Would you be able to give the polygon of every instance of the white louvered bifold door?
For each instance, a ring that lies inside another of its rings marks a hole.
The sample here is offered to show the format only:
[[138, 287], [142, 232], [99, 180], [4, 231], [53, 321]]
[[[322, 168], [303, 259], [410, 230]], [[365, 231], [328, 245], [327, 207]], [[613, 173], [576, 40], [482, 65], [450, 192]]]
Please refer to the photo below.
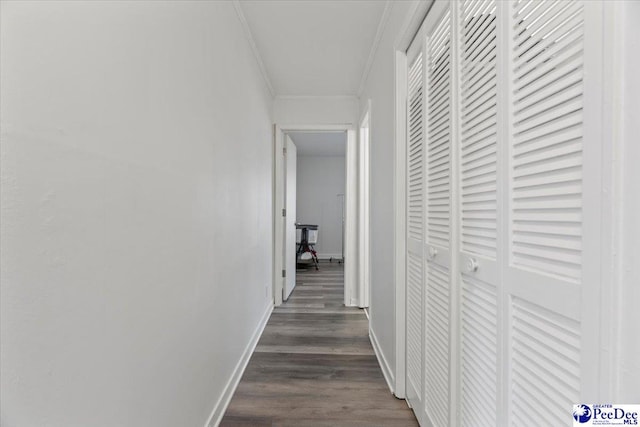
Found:
[[435, 3], [426, 21], [426, 94], [427, 98], [426, 121], [427, 173], [426, 177], [427, 199], [427, 273], [425, 291], [425, 359], [424, 364], [425, 416], [432, 426], [449, 426], [450, 380], [450, 348], [451, 242], [452, 208], [451, 204], [452, 98], [452, 49], [450, 5], [446, 2]]
[[500, 270], [499, 266], [498, 237], [498, 90], [504, 86], [498, 84], [498, 61], [496, 1], [466, 0], [458, 4], [459, 27], [457, 33], [459, 44], [459, 136], [460, 140], [458, 157], [459, 167], [459, 243], [460, 345], [460, 426], [492, 426], [501, 425], [497, 421], [498, 387], [498, 358], [500, 351], [500, 341], [498, 335], [498, 302]]
[[[587, 262], [596, 263], [600, 260], [585, 257], [586, 242], [598, 242], [598, 227], [588, 227], [584, 216], [591, 217], [599, 207], [584, 203], [596, 188], [585, 187], [585, 173], [599, 173], [592, 165], [589, 153], [589, 170], [585, 165], [585, 49], [597, 47], [585, 43], [585, 8], [589, 1], [517, 1], [509, 4], [509, 87], [508, 168], [509, 197], [506, 201], [506, 214], [509, 220], [508, 239], [508, 263], [504, 272], [509, 364], [507, 405], [510, 424], [525, 425], [531, 422], [526, 414], [533, 402], [542, 409], [539, 423], [547, 425], [567, 425], [569, 409], [590, 393], [587, 377], [595, 377], [596, 368], [590, 359], [597, 351], [595, 329], [585, 334], [586, 319], [582, 312], [593, 290], [592, 282], [599, 278], [583, 276]], [[602, 143], [596, 136], [592, 141], [591, 150]]]
[[[425, 187], [424, 183], [425, 171], [425, 130], [424, 107], [425, 103], [424, 86], [424, 45], [421, 37], [417, 37], [408, 52], [407, 134], [407, 180], [406, 184], [407, 204], [407, 242], [406, 265], [407, 288], [406, 293], [406, 360], [406, 394], [408, 402], [414, 409], [423, 407], [423, 390], [424, 302], [423, 284], [425, 273], [424, 253], [425, 243]], [[420, 411], [416, 411], [416, 416], [420, 418]]]
[[[603, 2], [595, 0], [459, 0], [434, 2], [416, 39], [423, 40], [424, 94], [420, 147], [420, 216], [412, 226], [412, 212], [411, 178], [416, 177], [409, 146], [409, 242], [415, 249], [414, 255], [408, 252], [407, 272], [408, 302], [422, 300], [422, 307], [407, 305], [407, 339], [412, 334], [410, 313], [423, 317], [421, 350], [407, 344], [407, 373], [417, 370], [409, 358], [422, 353], [422, 385], [413, 385], [414, 395], [423, 390], [421, 411], [411, 402], [422, 426], [487, 426], [570, 425], [573, 403], [596, 402], [606, 394], [599, 385], [607, 362], [599, 345], [602, 330], [599, 311], [601, 291], [603, 165], [602, 84]], [[411, 234], [420, 230], [423, 246], [411, 243]]]

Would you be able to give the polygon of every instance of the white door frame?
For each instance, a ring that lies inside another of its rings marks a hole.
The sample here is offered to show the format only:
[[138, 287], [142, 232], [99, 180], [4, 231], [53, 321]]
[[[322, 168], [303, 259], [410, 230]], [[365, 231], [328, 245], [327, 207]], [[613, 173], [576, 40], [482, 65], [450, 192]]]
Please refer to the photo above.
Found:
[[370, 206], [370, 163], [371, 125], [371, 100], [366, 102], [366, 107], [362, 113], [359, 123], [358, 148], [358, 212], [359, 216], [358, 231], [358, 252], [358, 306], [361, 308], [370, 308]]
[[285, 261], [283, 267], [285, 271], [283, 300], [288, 300], [296, 285], [296, 273], [297, 255], [295, 222], [296, 222], [297, 187], [296, 183], [297, 175], [297, 149], [295, 144], [292, 140], [289, 135], [286, 135], [283, 142], [286, 148], [284, 158], [285, 168], [285, 199], [284, 201], [286, 214], [284, 221], [285, 224], [284, 233], [285, 248], [283, 254]]
[[283, 209], [285, 209], [285, 184], [286, 174], [284, 169], [285, 165], [283, 153], [285, 145], [285, 141], [282, 130], [275, 124], [273, 126], [273, 140], [272, 161], [273, 171], [272, 178], [273, 222], [273, 260], [272, 283], [272, 301], [275, 306], [281, 305], [283, 301], [284, 280], [282, 272], [285, 266], [284, 255], [284, 234], [285, 230], [284, 223]]
[[394, 142], [394, 187], [395, 193], [394, 206], [394, 259], [395, 281], [395, 346], [396, 354], [394, 395], [399, 398], [406, 398], [406, 269], [406, 172], [406, 121], [407, 113], [406, 108], [407, 86], [407, 51], [432, 5], [434, 0], [430, 0], [416, 3], [402, 26], [400, 35], [394, 44], [395, 59], [394, 92], [394, 125], [395, 129]]
[[282, 247], [284, 228], [282, 222], [282, 213], [284, 198], [283, 190], [285, 177], [282, 159], [283, 139], [284, 133], [299, 131], [313, 132], [344, 131], [347, 135], [345, 162], [345, 203], [344, 272], [345, 281], [344, 292], [344, 306], [358, 306], [357, 277], [358, 241], [357, 236], [358, 228], [357, 224], [358, 210], [357, 186], [358, 156], [356, 133], [354, 126], [350, 124], [320, 125], [308, 124], [274, 124], [273, 149], [273, 248], [274, 252], [273, 273], [273, 285], [274, 305], [279, 306], [282, 302], [282, 289], [283, 285], [282, 272], [283, 265], [282, 252]]

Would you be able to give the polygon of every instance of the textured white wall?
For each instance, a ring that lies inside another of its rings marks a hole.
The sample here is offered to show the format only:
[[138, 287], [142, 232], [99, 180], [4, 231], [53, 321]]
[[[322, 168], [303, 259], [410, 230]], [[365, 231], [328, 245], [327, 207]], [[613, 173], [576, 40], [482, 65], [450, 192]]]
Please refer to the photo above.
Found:
[[302, 223], [317, 224], [319, 228], [318, 241], [316, 249], [320, 257], [340, 257], [342, 252], [342, 207], [343, 199], [336, 195], [345, 193], [345, 156], [298, 156], [297, 171], [297, 222]]
[[361, 98], [361, 110], [365, 111], [367, 102], [371, 99], [370, 150], [370, 245], [371, 266], [370, 325], [377, 339], [384, 357], [393, 371], [395, 365], [395, 294], [394, 271], [394, 142], [395, 127], [394, 122], [394, 83], [394, 72], [395, 62], [394, 43], [400, 32], [413, 2], [393, 2], [391, 12]]
[[272, 232], [270, 99], [231, 2], [28, 2], [2, 2], [1, 11], [1, 209], [1, 425], [6, 426], [203, 426], [270, 302]]

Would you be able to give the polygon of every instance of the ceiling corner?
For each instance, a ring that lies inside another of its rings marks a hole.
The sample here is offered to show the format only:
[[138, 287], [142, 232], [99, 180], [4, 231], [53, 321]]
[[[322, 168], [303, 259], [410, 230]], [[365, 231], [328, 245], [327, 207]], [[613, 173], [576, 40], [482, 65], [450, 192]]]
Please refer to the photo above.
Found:
[[252, 33], [243, 11], [239, 0], [232, 0], [236, 13], [255, 58], [265, 83], [272, 97], [275, 98], [276, 94], [274, 88], [256, 44]]
[[386, 27], [392, 6], [392, 0], [386, 0], [385, 7], [381, 16], [377, 29], [369, 54], [360, 82], [356, 96], [358, 98], [360, 98], [363, 92], [368, 76], [370, 72], [383, 34]]

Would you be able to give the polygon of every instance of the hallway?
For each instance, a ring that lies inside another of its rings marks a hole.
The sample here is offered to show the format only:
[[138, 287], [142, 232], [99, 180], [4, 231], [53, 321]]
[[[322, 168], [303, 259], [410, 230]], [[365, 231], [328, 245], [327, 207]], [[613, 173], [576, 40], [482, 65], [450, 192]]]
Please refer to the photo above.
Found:
[[[65, 427], [378, 426], [488, 427], [522, 425], [566, 425], [608, 405], [614, 415], [627, 403], [640, 405], [640, 196], [640, 1], [580, 0], [163, 0], [132, 1], [0, 0], [0, 425]], [[303, 271], [294, 279], [295, 224], [318, 224], [316, 250], [322, 259], [344, 257], [346, 266], [322, 261], [319, 271]]]
[[234, 396], [221, 423], [221, 427], [256, 426], [406, 426], [418, 425], [405, 401], [394, 398], [386, 384], [368, 337], [368, 322], [362, 309], [343, 307], [344, 266], [334, 263], [322, 263], [319, 270], [298, 270], [296, 287], [288, 301], [274, 310]]

